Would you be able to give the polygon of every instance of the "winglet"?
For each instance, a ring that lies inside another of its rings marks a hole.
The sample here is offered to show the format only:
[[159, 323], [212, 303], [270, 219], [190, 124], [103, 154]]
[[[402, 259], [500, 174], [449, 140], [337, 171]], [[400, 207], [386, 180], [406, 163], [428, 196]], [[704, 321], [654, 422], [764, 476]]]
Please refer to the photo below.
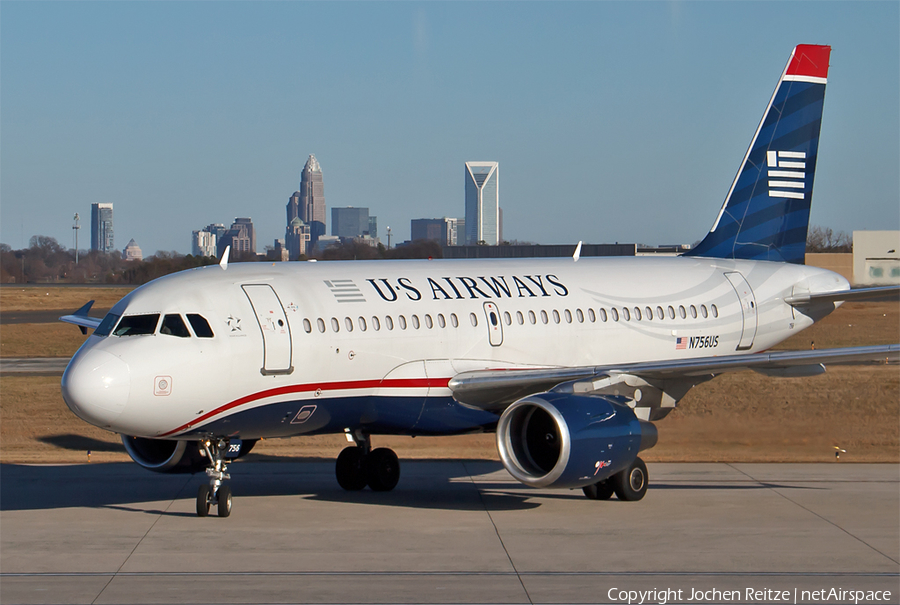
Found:
[[225, 249], [220, 262], [219, 265], [223, 270], [227, 270], [230, 252], [230, 244]]
[[89, 317], [88, 313], [95, 301], [91, 300], [72, 314], [60, 317], [59, 320], [64, 322], [73, 324], [78, 326], [82, 334], [87, 334], [87, 328], [96, 329], [102, 321], [101, 319]]
[[580, 257], [582, 246], [583, 241], [579, 241], [573, 255], [573, 261], [577, 263]]

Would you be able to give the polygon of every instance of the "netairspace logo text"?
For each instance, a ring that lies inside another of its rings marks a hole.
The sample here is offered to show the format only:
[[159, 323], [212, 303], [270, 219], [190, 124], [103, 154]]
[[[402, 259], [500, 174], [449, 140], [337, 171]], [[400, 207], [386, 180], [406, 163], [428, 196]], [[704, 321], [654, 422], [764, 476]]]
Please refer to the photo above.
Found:
[[719, 603], [723, 602], [812, 604], [821, 603], [844, 603], [851, 602], [856, 605], [870, 603], [881, 603], [889, 601], [892, 595], [891, 591], [851, 590], [840, 588], [825, 588], [817, 590], [777, 590], [768, 588], [720, 589], [696, 590], [670, 589], [630, 590], [614, 587], [608, 591], [607, 596], [611, 603], [626, 603], [630, 605], [639, 605], [650, 604], [663, 605], [674, 602]]

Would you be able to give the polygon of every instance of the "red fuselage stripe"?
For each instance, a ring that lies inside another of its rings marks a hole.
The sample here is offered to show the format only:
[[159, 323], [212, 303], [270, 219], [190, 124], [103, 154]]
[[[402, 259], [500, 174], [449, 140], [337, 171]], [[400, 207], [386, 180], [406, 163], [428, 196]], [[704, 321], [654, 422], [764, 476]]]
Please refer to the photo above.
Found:
[[311, 392], [315, 391], [356, 390], [382, 388], [444, 388], [448, 386], [449, 378], [417, 378], [410, 379], [365, 380], [292, 385], [265, 390], [242, 397], [224, 405], [160, 436], [165, 437], [176, 434], [202, 423], [213, 417], [236, 407], [262, 399], [295, 393]]

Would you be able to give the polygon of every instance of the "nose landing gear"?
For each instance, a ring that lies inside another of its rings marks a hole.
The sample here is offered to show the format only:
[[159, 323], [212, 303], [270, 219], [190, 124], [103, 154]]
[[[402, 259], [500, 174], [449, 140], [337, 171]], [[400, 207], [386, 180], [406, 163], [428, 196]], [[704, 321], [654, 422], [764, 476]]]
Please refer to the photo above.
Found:
[[392, 491], [397, 484], [400, 476], [400, 467], [398, 457], [390, 448], [378, 448], [372, 451], [369, 436], [361, 431], [350, 432], [349, 428], [346, 432], [348, 440], [355, 444], [342, 450], [336, 461], [336, 477], [340, 486], [347, 491], [360, 491], [368, 485], [373, 491]]
[[219, 439], [215, 441], [208, 439], [200, 443], [211, 465], [205, 470], [210, 482], [199, 487], [196, 502], [196, 511], [198, 516], [203, 517], [207, 516], [212, 505], [216, 505], [218, 517], [229, 517], [232, 507], [232, 494], [230, 486], [223, 484], [224, 480], [230, 479], [230, 475], [225, 472], [227, 470], [226, 457], [230, 442], [226, 439]]

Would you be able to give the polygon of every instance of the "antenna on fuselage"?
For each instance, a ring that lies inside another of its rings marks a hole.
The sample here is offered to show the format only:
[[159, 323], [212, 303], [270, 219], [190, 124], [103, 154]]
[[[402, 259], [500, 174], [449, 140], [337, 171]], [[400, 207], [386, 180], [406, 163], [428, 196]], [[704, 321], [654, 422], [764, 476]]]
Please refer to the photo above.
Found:
[[228, 265], [230, 250], [230, 244], [225, 249], [220, 262], [219, 265], [223, 270], [227, 269]]
[[582, 246], [582, 241], [579, 241], [573, 255], [573, 261], [577, 263], [580, 257]]

